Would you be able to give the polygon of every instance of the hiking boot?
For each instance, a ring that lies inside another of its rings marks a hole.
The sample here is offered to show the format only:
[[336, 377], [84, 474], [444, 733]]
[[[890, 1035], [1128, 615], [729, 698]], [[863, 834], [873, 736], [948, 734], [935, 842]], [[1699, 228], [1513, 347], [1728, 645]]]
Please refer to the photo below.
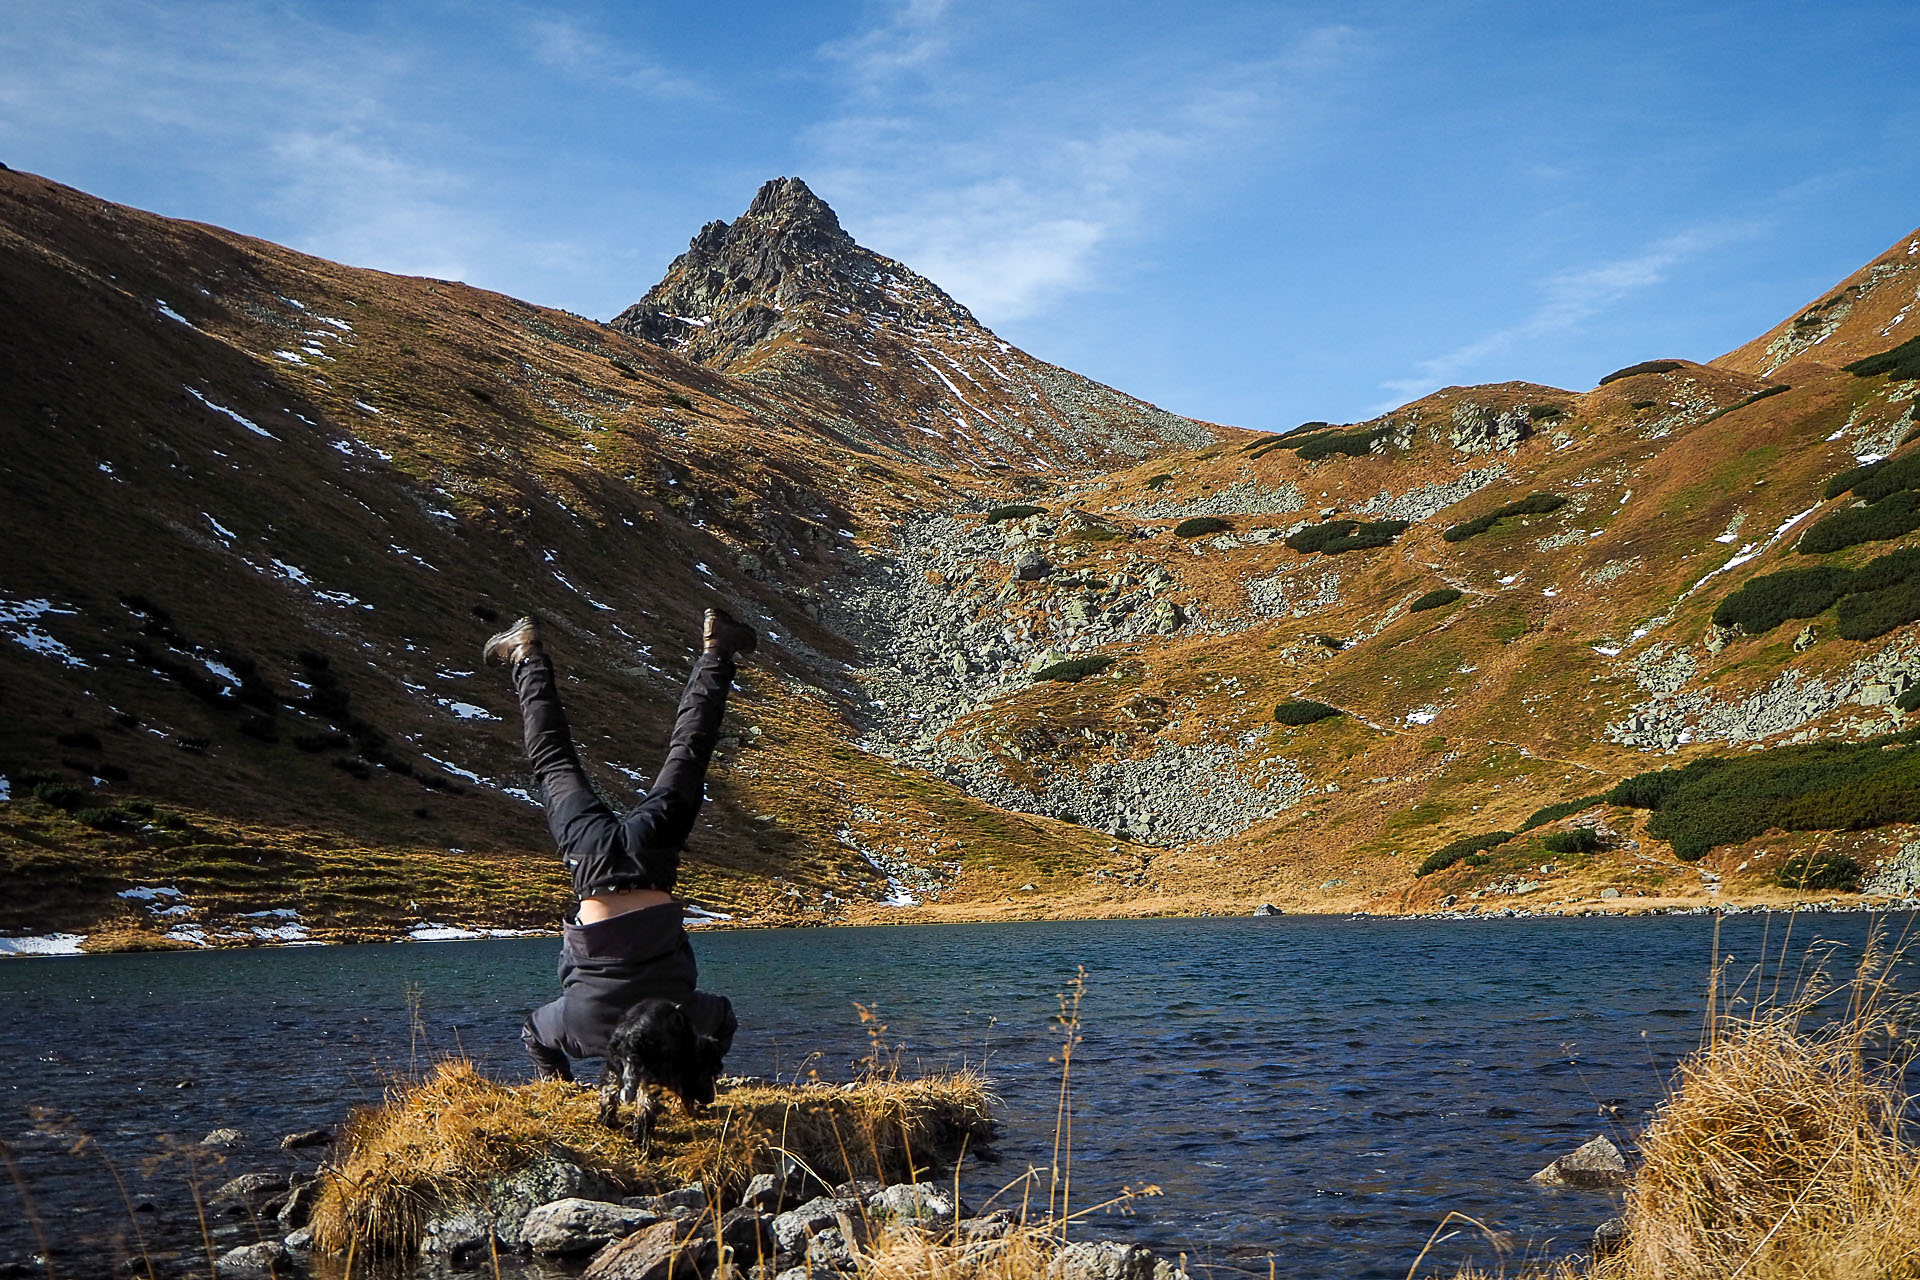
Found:
[[757, 633], [753, 628], [737, 621], [721, 609], [709, 608], [705, 614], [703, 633], [704, 648], [708, 651], [738, 654], [751, 654], [757, 646]]
[[521, 617], [509, 628], [492, 636], [483, 647], [483, 661], [511, 667], [542, 650], [541, 634], [537, 622], [531, 617]]

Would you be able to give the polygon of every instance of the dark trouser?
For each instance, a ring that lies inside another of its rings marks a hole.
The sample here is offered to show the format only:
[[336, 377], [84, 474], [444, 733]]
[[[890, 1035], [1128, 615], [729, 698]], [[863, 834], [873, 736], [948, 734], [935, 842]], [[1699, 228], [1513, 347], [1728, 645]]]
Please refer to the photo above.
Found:
[[521, 706], [526, 751], [540, 784], [549, 829], [572, 876], [575, 893], [582, 897], [630, 889], [672, 890], [677, 880], [679, 853], [703, 803], [705, 775], [724, 714], [735, 666], [730, 655], [705, 652], [697, 659], [678, 708], [666, 757], [651, 789], [630, 812], [618, 817], [594, 792], [578, 760], [557, 691], [551, 661], [538, 653], [514, 665], [512, 677]]
[[[589, 1044], [582, 1041], [579, 1028], [569, 1026], [569, 1014], [573, 1012], [564, 997], [532, 1011], [523, 1023], [521, 1039], [541, 1078], [572, 1080], [569, 1050], [581, 1057], [603, 1057], [606, 1048], [597, 1041]], [[696, 1032], [715, 1039], [722, 1058], [729, 1051], [738, 1025], [730, 1001], [724, 996], [696, 990], [686, 1004]]]

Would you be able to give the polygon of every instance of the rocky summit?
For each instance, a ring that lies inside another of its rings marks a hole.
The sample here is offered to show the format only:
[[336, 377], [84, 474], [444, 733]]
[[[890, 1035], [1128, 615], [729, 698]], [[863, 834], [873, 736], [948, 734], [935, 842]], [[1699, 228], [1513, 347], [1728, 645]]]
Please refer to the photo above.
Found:
[[647, 784], [708, 603], [754, 623], [767, 640], [741, 677], [682, 884], [700, 919], [774, 922], [1312, 910], [1587, 911], [1903, 900], [1920, 889], [1914, 710], [1920, 710], [1919, 233], [1720, 359], [1648, 358], [1581, 392], [1518, 382], [1447, 388], [1371, 420], [1261, 432], [1192, 421], [1051, 365], [998, 339], [928, 279], [859, 245], [798, 178], [768, 182], [736, 221], [709, 223], [641, 301], [607, 325], [456, 283], [348, 268], [215, 228], [160, 218], [14, 171], [0, 172], [0, 411], [7, 554], [0, 573], [0, 850], [13, 891], [0, 906], [0, 952], [176, 947], [552, 929], [567, 900], [522, 760], [512, 693], [477, 657], [482, 638], [523, 611], [544, 619], [588, 772], [616, 804]]

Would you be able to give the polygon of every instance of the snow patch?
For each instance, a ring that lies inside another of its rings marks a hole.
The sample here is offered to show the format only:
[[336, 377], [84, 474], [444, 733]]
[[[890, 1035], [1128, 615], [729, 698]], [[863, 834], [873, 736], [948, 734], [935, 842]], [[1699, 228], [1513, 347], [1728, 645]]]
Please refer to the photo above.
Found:
[[0, 956], [64, 956], [81, 954], [81, 944], [86, 940], [84, 935], [59, 933], [45, 935], [14, 937], [0, 937]]
[[234, 541], [236, 536], [232, 531], [228, 529], [208, 513], [202, 512], [203, 518], [219, 537], [228, 542]]
[[117, 896], [124, 899], [152, 902], [162, 898], [179, 898], [183, 896], [183, 892], [175, 886], [136, 886], [127, 890], [119, 891]]
[[236, 411], [214, 402], [194, 388], [188, 386], [183, 388], [190, 395], [212, 411], [225, 416], [258, 436], [277, 441], [278, 437], [267, 431]]
[[465, 702], [448, 699], [436, 699], [437, 703], [457, 718], [463, 720], [475, 720], [498, 721], [500, 717], [477, 705]]
[[68, 667], [86, 669], [89, 665], [37, 624], [37, 620], [48, 615], [73, 616], [76, 611], [56, 608], [45, 598], [12, 601], [0, 596], [0, 628], [15, 642], [40, 655], [55, 658]]
[[1439, 713], [1438, 708], [1424, 707], [1408, 713], [1405, 718], [1406, 722], [1410, 724], [1421, 725], [1431, 724], [1436, 718]]
[[173, 309], [163, 299], [156, 299], [155, 303], [158, 310], [163, 316], [189, 328], [197, 330], [197, 326]]

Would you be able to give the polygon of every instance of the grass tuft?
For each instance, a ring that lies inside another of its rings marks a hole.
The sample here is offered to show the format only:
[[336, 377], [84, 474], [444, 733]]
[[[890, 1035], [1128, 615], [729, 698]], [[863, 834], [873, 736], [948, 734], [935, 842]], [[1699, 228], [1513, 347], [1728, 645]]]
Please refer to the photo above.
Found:
[[830, 1184], [864, 1176], [894, 1182], [958, 1157], [964, 1147], [992, 1136], [994, 1099], [984, 1078], [968, 1070], [920, 1079], [870, 1078], [851, 1085], [724, 1084], [713, 1107], [699, 1118], [663, 1109], [646, 1158], [622, 1132], [599, 1124], [597, 1090], [557, 1080], [505, 1085], [482, 1076], [468, 1060], [441, 1062], [424, 1080], [394, 1087], [384, 1105], [355, 1110], [340, 1141], [338, 1162], [324, 1171], [311, 1222], [316, 1250], [327, 1253], [407, 1253], [419, 1248], [425, 1221], [439, 1206], [485, 1198], [489, 1185], [550, 1157], [566, 1160], [638, 1194], [661, 1192], [699, 1180], [721, 1200], [736, 1198], [756, 1173], [776, 1171], [788, 1152]]

